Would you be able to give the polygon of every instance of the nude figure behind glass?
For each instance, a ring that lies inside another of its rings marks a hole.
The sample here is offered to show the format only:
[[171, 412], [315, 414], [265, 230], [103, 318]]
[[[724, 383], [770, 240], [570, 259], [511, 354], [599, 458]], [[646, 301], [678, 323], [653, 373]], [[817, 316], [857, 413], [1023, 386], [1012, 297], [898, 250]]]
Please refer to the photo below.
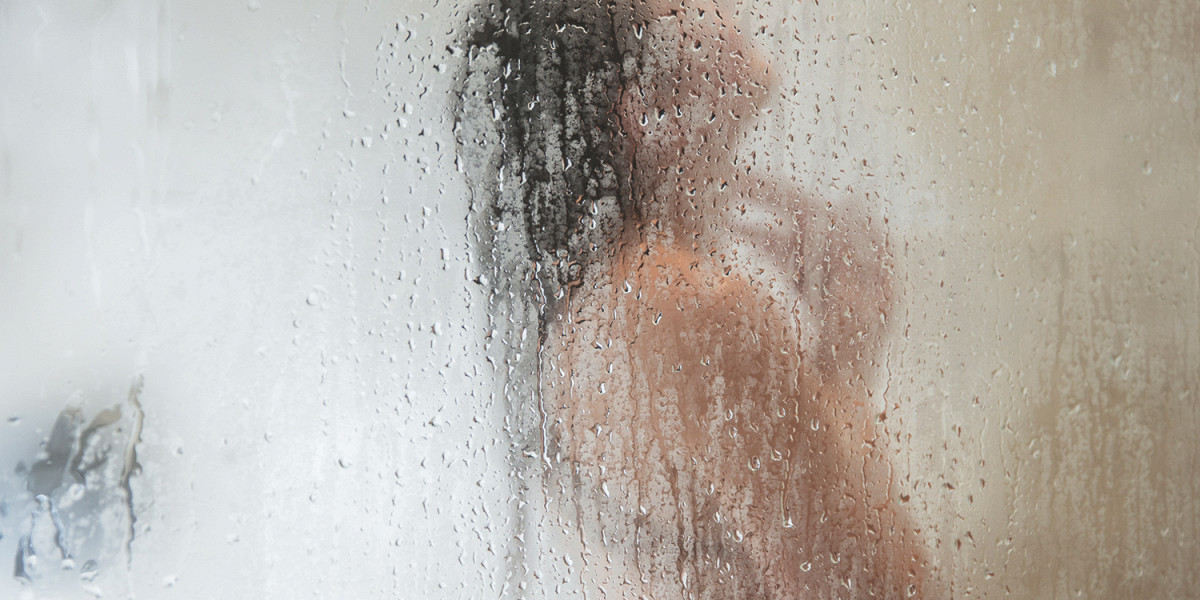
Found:
[[879, 364], [891, 293], [881, 220], [867, 203], [816, 203], [782, 182], [760, 177], [738, 158], [737, 145], [771, 88], [769, 66], [739, 36], [731, 7], [709, 2], [500, 2], [478, 6], [468, 19], [462, 44], [467, 56], [453, 105], [460, 160], [472, 187], [472, 239], [489, 302], [489, 344], [509, 417], [515, 475], [568, 533], [546, 544], [578, 557], [579, 589], [600, 588], [611, 598], [893, 598], [931, 595], [936, 585], [917, 530], [905, 512], [881, 422], [886, 419]]

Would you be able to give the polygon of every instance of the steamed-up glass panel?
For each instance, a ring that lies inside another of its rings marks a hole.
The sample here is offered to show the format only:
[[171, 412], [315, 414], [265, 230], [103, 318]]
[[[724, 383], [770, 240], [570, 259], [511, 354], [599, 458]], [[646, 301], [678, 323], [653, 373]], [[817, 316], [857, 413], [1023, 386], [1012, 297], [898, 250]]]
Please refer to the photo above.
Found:
[[1101, 6], [1067, 1], [891, 4], [748, 1], [241, 2], [201, 3], [119, 0], [57, 6], [18, 0], [0, 10], [0, 552], [0, 597], [767, 598], [1196, 597], [1197, 589], [1200, 298], [1196, 269], [1200, 174], [1198, 7], [1187, 1]]
[[0, 598], [478, 597], [491, 588], [505, 562], [487, 549], [510, 535], [503, 512], [512, 485], [496, 438], [502, 422], [484, 391], [492, 368], [478, 351], [482, 339], [465, 270], [467, 201], [457, 173], [447, 105], [456, 57], [447, 49], [459, 9], [447, 3], [213, 2], [141, 1], [48, 3], [17, 0], [0, 9], [1, 211], [0, 272]]

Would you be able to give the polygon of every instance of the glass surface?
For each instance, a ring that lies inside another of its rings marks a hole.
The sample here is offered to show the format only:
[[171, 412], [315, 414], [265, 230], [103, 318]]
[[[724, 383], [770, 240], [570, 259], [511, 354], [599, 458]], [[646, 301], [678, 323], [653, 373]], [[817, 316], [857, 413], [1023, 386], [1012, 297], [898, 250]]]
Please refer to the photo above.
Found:
[[1200, 407], [1200, 248], [1200, 7], [1192, 2], [817, 3], [768, 0], [689, 2], [189, 2], [126, 0], [58, 4], [18, 0], [0, 6], [0, 539], [0, 598], [178, 597], [527, 598], [1200, 598]]

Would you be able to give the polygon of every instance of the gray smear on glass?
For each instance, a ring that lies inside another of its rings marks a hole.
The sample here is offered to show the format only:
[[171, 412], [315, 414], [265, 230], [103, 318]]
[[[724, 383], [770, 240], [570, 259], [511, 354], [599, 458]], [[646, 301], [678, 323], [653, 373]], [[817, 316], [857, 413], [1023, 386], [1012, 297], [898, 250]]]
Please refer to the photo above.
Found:
[[[115, 562], [121, 554], [126, 565], [130, 563], [136, 522], [131, 479], [141, 471], [136, 455], [145, 417], [139, 400], [144, 380], [139, 376], [132, 385], [126, 402], [100, 411], [87, 422], [82, 408], [73, 402], [61, 411], [38, 456], [26, 473], [26, 486], [32, 505], [27, 526], [20, 539], [14, 561], [14, 577], [28, 584], [54, 585], [62, 582], [63, 574], [74, 570], [77, 556], [86, 558], [79, 576], [85, 582], [93, 580], [102, 564]], [[60, 569], [48, 568], [57, 559]], [[17, 472], [25, 471], [23, 465], [18, 465]]]

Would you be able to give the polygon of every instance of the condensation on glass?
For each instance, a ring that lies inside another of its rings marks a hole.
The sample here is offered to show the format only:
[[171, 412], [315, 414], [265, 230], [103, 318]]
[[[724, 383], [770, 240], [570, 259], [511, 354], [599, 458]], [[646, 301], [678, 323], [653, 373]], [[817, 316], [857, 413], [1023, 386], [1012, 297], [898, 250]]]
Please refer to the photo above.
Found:
[[1200, 224], [1200, 9], [1193, 3], [957, 2], [881, 5], [779, 1], [277, 2], [187, 3], [129, 0], [58, 6], [16, 0], [0, 17], [0, 562], [0, 597], [809, 598], [1199, 598], [1200, 284], [1196, 270]]

